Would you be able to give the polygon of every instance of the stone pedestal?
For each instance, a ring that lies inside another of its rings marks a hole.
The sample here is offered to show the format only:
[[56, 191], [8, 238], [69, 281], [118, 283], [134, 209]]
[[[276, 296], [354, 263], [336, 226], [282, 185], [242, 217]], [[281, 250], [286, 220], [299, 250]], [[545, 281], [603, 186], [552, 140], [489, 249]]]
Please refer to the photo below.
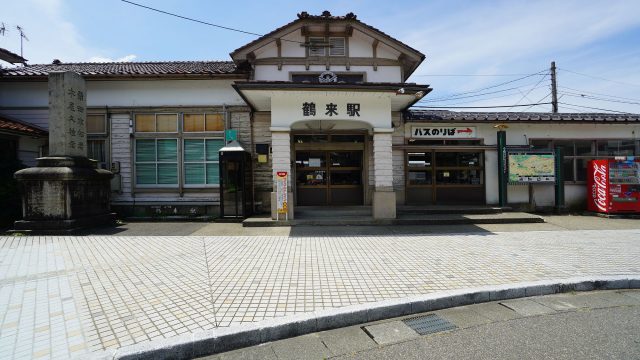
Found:
[[111, 172], [96, 168], [96, 161], [81, 157], [47, 157], [37, 159], [37, 166], [21, 170], [15, 173], [15, 177], [18, 181], [22, 196], [23, 220], [16, 221], [14, 225], [14, 231], [28, 231], [51, 234], [72, 232], [82, 228], [112, 223], [115, 215], [110, 212], [110, 181], [113, 176]]

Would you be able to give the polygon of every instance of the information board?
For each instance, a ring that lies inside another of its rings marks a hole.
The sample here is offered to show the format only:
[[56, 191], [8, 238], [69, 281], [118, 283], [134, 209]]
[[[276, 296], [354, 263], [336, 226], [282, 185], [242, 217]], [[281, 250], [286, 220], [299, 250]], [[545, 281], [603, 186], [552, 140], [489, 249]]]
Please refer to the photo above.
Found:
[[279, 214], [285, 214], [285, 218], [288, 218], [288, 210], [287, 197], [288, 193], [287, 188], [287, 182], [288, 172], [284, 171], [277, 171], [276, 174], [276, 188], [277, 190], [276, 194], [277, 208], [278, 220], [279, 218]]
[[553, 152], [508, 151], [508, 183], [513, 184], [542, 183], [553, 183], [555, 180], [555, 157]]

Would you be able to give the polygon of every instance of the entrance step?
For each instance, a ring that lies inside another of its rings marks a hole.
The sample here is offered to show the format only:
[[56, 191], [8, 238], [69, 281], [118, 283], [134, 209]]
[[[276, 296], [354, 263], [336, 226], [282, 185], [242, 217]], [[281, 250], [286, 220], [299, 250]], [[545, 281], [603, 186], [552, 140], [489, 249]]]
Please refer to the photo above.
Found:
[[512, 207], [499, 207], [479, 206], [459, 205], [461, 206], [453, 205], [439, 205], [427, 206], [423, 205], [417, 206], [405, 205], [397, 206], [397, 213], [400, 214], [496, 214], [513, 211]]
[[296, 219], [307, 219], [330, 218], [362, 218], [371, 217], [372, 213], [372, 210], [370, 206], [299, 206], [295, 208], [295, 213]]
[[278, 221], [273, 220], [269, 217], [252, 217], [243, 221], [243, 227], [299, 226], [377, 226], [400, 225], [420, 225], [424, 226], [445, 225], [476, 224], [508, 224], [531, 223], [543, 223], [544, 219], [540, 216], [521, 212], [507, 212], [509, 213], [485, 214], [432, 214], [428, 215], [420, 214], [401, 214], [395, 219], [374, 219], [370, 216], [334, 217], [323, 217], [300, 219], [285, 221], [284, 220]]

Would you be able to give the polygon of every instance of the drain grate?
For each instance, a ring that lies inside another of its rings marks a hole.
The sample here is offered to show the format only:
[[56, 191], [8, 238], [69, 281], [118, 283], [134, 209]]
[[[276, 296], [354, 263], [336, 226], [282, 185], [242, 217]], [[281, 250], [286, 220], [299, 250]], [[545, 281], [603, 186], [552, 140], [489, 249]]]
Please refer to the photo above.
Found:
[[404, 323], [419, 334], [424, 335], [435, 333], [443, 331], [455, 329], [456, 327], [455, 325], [444, 319], [435, 314], [430, 314], [428, 315], [420, 316], [403, 320]]

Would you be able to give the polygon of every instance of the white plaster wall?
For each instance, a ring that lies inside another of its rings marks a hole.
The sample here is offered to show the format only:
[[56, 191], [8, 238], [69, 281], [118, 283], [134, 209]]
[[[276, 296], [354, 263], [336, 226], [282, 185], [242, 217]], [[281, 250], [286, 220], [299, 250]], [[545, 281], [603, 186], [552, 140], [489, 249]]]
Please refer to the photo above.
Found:
[[[319, 120], [329, 120], [337, 123], [343, 120], [354, 120], [363, 121], [375, 128], [391, 128], [391, 107], [389, 94], [379, 93], [344, 92], [328, 91], [307, 92], [285, 91], [274, 91], [271, 100], [272, 127], [280, 127], [289, 129], [293, 123], [300, 121]], [[301, 105], [305, 102], [314, 102], [316, 106], [316, 117], [303, 117]], [[361, 104], [360, 117], [351, 118], [347, 116], [346, 109], [347, 103], [357, 103]], [[338, 116], [329, 116], [325, 114], [325, 106], [330, 103], [336, 104], [338, 109]]]
[[[173, 106], [177, 104], [185, 106], [240, 105], [246, 105], [231, 86], [234, 80], [201, 80], [157, 80], [115, 81], [87, 81], [87, 106], [121, 106], [125, 107], [142, 106]], [[48, 107], [48, 102], [47, 82], [30, 83], [0, 82], [0, 107]]]
[[304, 42], [306, 40], [301, 35], [301, 31], [298, 29], [282, 37], [283, 39], [292, 41], [281, 41], [281, 51], [283, 57], [304, 57], [306, 54], [305, 47], [300, 46], [300, 42]]
[[377, 48], [377, 57], [380, 58], [392, 59], [397, 60], [401, 53], [397, 51], [385, 44], [381, 42], [380, 42]]
[[373, 57], [373, 52], [372, 48], [373, 38], [370, 37], [359, 31], [354, 29], [353, 36], [349, 38], [349, 57]]

